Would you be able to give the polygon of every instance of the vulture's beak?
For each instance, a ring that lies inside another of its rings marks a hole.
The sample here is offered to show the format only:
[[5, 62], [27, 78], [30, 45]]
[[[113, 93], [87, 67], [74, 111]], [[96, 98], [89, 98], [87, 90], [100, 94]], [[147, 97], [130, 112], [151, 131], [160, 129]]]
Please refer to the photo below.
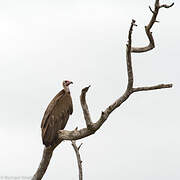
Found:
[[73, 84], [73, 82], [71, 81], [69, 81], [68, 85]]

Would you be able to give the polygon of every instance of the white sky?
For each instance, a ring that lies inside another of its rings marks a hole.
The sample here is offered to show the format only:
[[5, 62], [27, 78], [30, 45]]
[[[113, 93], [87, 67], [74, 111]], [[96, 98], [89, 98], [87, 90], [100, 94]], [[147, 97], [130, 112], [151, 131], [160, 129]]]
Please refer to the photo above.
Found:
[[[71, 91], [74, 107], [74, 112], [68, 123], [66, 129], [73, 130], [77, 125], [80, 129], [85, 126], [79, 100], [80, 90], [91, 83], [91, 88], [88, 93], [88, 103], [93, 121], [97, 120], [101, 112], [111, 103], [122, 94], [126, 87], [127, 81], [125, 58], [125, 47], [129, 27], [132, 18], [136, 19], [138, 25], [133, 32], [133, 45], [145, 45], [147, 41], [144, 31], [144, 27], [152, 15], [147, 6], [154, 4], [154, 0], [125, 1], [109, 0], [93, 0], [89, 1], [75, 0], [33, 0], [29, 1], [19, 0], [0, 1], [0, 95], [1, 99], [0, 104], [1, 113], [0, 130], [1, 147], [0, 160], [0, 176], [32, 176], [38, 167], [42, 155], [43, 147], [41, 140], [40, 124], [45, 110], [50, 101], [62, 88], [61, 83], [65, 78], [74, 81]], [[180, 130], [180, 120], [179, 116], [180, 96], [179, 46], [180, 38], [179, 34], [180, 30], [179, 15], [180, 2], [177, 1], [172, 9], [161, 9], [158, 19], [161, 24], [155, 24], [153, 31], [156, 47], [153, 51], [141, 54], [133, 54], [135, 86], [154, 85], [161, 83], [174, 83], [173, 89], [160, 90], [151, 92], [141, 92], [133, 95], [118, 109], [111, 115], [107, 121], [95, 135], [79, 141], [84, 143], [81, 150], [85, 180], [100, 179], [107, 180], [111, 179], [136, 180], [180, 180]], [[63, 142], [55, 151], [43, 180], [67, 179], [72, 180], [78, 179], [78, 171], [74, 152], [69, 142]], [[172, 1], [161, 0], [162, 3], [171, 3]]]

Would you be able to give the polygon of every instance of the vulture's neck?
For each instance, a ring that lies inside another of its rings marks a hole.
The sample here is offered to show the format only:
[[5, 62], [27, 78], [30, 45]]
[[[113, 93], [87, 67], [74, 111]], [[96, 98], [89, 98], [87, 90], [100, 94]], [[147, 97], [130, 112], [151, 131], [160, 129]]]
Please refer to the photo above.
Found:
[[70, 93], [69, 87], [68, 86], [64, 86], [64, 90], [66, 93]]

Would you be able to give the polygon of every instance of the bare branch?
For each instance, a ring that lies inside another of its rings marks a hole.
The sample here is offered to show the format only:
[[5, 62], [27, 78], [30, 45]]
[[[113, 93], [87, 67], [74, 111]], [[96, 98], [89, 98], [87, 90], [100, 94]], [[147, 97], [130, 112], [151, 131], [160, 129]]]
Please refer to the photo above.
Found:
[[81, 105], [83, 112], [87, 128], [92, 129], [93, 128], [92, 124], [94, 123], [92, 123], [89, 111], [88, 106], [86, 102], [86, 94], [90, 87], [90, 86], [83, 88], [81, 92], [80, 99]]
[[134, 92], [143, 91], [154, 90], [167, 88], [171, 88], [172, 86], [172, 84], [161, 84], [159, 85], [147, 87], [143, 87], [133, 88], [129, 91], [125, 90], [127, 91], [118, 99], [103, 112], [102, 112], [101, 116], [97, 122], [92, 124], [93, 128], [94, 129], [83, 128], [77, 131], [77, 130], [70, 131], [66, 130], [60, 130], [58, 133], [59, 138], [61, 141], [64, 140], [76, 140], [84, 138], [93, 134], [100, 128], [107, 119], [112, 112], [124, 102], [127, 100], [130, 95]]
[[[84, 138], [93, 134], [100, 128], [107, 119], [112, 112], [117, 108], [124, 102], [127, 100], [130, 95], [134, 92], [141, 91], [145, 91], [158, 89], [167, 88], [171, 88], [172, 86], [172, 84], [162, 84], [155, 86], [147, 87], [143, 87], [133, 88], [133, 74], [131, 58], [131, 53], [132, 35], [133, 27], [136, 26], [135, 21], [136, 20], [132, 20], [131, 25], [129, 31], [128, 38], [128, 42], [126, 50], [126, 57], [127, 67], [128, 79], [128, 83], [127, 88], [124, 94], [114, 102], [114, 103], [107, 107], [105, 111], [101, 113], [101, 115], [99, 119], [96, 123], [92, 123], [91, 126], [94, 128], [84, 128], [77, 131], [74, 131], [60, 130], [58, 134], [60, 140], [77, 140], [83, 138]], [[89, 114], [88, 107], [86, 106], [82, 106], [84, 114], [88, 114], [88, 116], [85, 118], [86, 122], [88, 118], [89, 119]], [[86, 100], [84, 97], [83, 102], [85, 104], [86, 104]], [[87, 91], [86, 89], [85, 94]], [[151, 25], [152, 24], [148, 25], [151, 26]]]
[[89, 129], [87, 124], [87, 128], [88, 129], [84, 128], [78, 131], [69, 131], [63, 130], [59, 131], [59, 138], [65, 140], [70, 140], [71, 138], [74, 140], [80, 139], [93, 134], [99, 129], [106, 120], [112, 111], [113, 111], [123, 103], [129, 96], [132, 92], [133, 82], [133, 74], [131, 58], [131, 45], [132, 37], [131, 39], [133, 28], [133, 26], [136, 26], [135, 21], [136, 20], [132, 20], [131, 25], [129, 31], [128, 38], [128, 42], [126, 50], [126, 60], [127, 64], [128, 82], [127, 88], [125, 92], [125, 93], [112, 104], [103, 112], [102, 113], [99, 119], [96, 123], [92, 123], [90, 120], [90, 116], [89, 113], [88, 108], [85, 97], [87, 91], [89, 87], [83, 89], [80, 97], [85, 119], [86, 123], [86, 124], [91, 123], [91, 129], [90, 127]]
[[157, 23], [158, 21], [156, 19], [159, 12], [159, 9], [163, 7], [165, 8], [169, 8], [173, 6], [174, 4], [173, 2], [172, 4], [168, 6], [169, 5], [161, 5], [160, 7], [159, 0], [157, 0], [155, 1], [154, 10], [151, 10], [153, 9], [149, 6], [150, 11], [153, 13], [153, 14], [148, 25], [146, 26], [145, 27], [145, 31], [147, 36], [149, 40], [149, 45], [148, 45], [144, 47], [132, 47], [131, 52], [135, 53], [139, 53], [146, 52], [152, 50], [155, 46], [154, 38], [153, 38], [152, 34], [151, 29], [156, 21]]
[[72, 143], [73, 148], [75, 152], [78, 164], [79, 174], [79, 180], [83, 180], [82, 164], [82, 161], [80, 155], [79, 150], [82, 144], [82, 142], [79, 147], [77, 147], [76, 142], [77, 141], [71, 141]]
[[78, 151], [80, 149], [83, 143], [81, 143], [78, 147]]
[[128, 78], [128, 82], [127, 91], [130, 91], [132, 89], [133, 85], [133, 72], [132, 67], [131, 56], [131, 52], [132, 36], [133, 26], [135, 26], [135, 20], [132, 20], [131, 25], [129, 31], [128, 38], [128, 42], [126, 50], [126, 58], [127, 68]]
[[154, 12], [151, 7], [150, 5], [149, 7], [150, 11], [154, 14]]
[[[127, 73], [128, 75], [128, 83], [127, 88], [123, 95], [119, 98], [113, 103], [109, 106], [108, 106], [104, 112], [102, 112], [100, 117], [98, 121], [94, 123], [91, 122], [91, 127], [93, 128], [84, 128], [77, 131], [78, 130], [70, 131], [64, 130], [60, 130], [58, 134], [60, 140], [76, 140], [84, 138], [93, 134], [100, 128], [107, 119], [112, 112], [117, 108], [124, 102], [127, 100], [130, 95], [134, 92], [141, 91], [145, 91], [158, 89], [167, 88], [171, 88], [172, 86], [172, 84], [162, 84], [155, 86], [147, 87], [143, 87], [133, 88], [133, 74], [131, 58], [131, 53], [132, 35], [133, 27], [136, 26], [135, 21], [136, 20], [132, 20], [131, 25], [129, 31], [128, 38], [128, 42], [126, 50]], [[86, 118], [85, 119], [87, 123], [87, 118], [89, 121], [89, 113], [88, 109], [85, 98], [83, 98], [83, 103], [86, 104], [86, 106], [84, 105], [82, 106], [84, 114], [88, 114]], [[86, 89], [85, 93], [86, 93], [88, 89], [84, 88], [85, 89]]]
[[54, 149], [50, 147], [44, 147], [44, 149], [42, 159], [38, 168], [36, 172], [32, 178], [32, 180], [41, 180], [44, 174], [45, 173], [51, 159], [53, 152]]
[[135, 20], [132, 20], [128, 35], [128, 43], [126, 49], [126, 62], [127, 66], [128, 82], [127, 88], [125, 92], [125, 93], [112, 104], [108, 107], [106, 109], [104, 112], [102, 112], [100, 119], [95, 123], [95, 127], [98, 129], [100, 128], [102, 124], [103, 124], [110, 114], [113, 111], [118, 107], [129, 97], [132, 92], [133, 82], [133, 73], [131, 57], [131, 49], [132, 39], [132, 35], [133, 27], [138, 25], [135, 24]]
[[173, 85], [171, 84], [159, 84], [159, 85], [147, 87], [141, 87], [133, 88], [133, 92], [144, 91], [154, 90], [168, 88], [172, 88]]
[[58, 136], [61, 141], [64, 140], [76, 140], [84, 138], [91, 135], [95, 133], [95, 130], [90, 130], [87, 128], [83, 128], [77, 131], [75, 130], [72, 131], [64, 130], [59, 130], [58, 132]]
[[173, 6], [175, 4], [173, 3], [169, 5], [164, 4], [159, 7], [161, 8], [169, 8]]

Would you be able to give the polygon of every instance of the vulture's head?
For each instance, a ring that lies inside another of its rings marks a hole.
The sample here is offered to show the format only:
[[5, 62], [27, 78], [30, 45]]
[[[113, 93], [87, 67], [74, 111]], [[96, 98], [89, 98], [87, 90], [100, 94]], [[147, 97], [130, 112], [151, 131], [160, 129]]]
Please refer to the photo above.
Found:
[[69, 92], [69, 85], [72, 84], [73, 84], [73, 82], [68, 80], [64, 80], [63, 82], [63, 86], [65, 91]]

